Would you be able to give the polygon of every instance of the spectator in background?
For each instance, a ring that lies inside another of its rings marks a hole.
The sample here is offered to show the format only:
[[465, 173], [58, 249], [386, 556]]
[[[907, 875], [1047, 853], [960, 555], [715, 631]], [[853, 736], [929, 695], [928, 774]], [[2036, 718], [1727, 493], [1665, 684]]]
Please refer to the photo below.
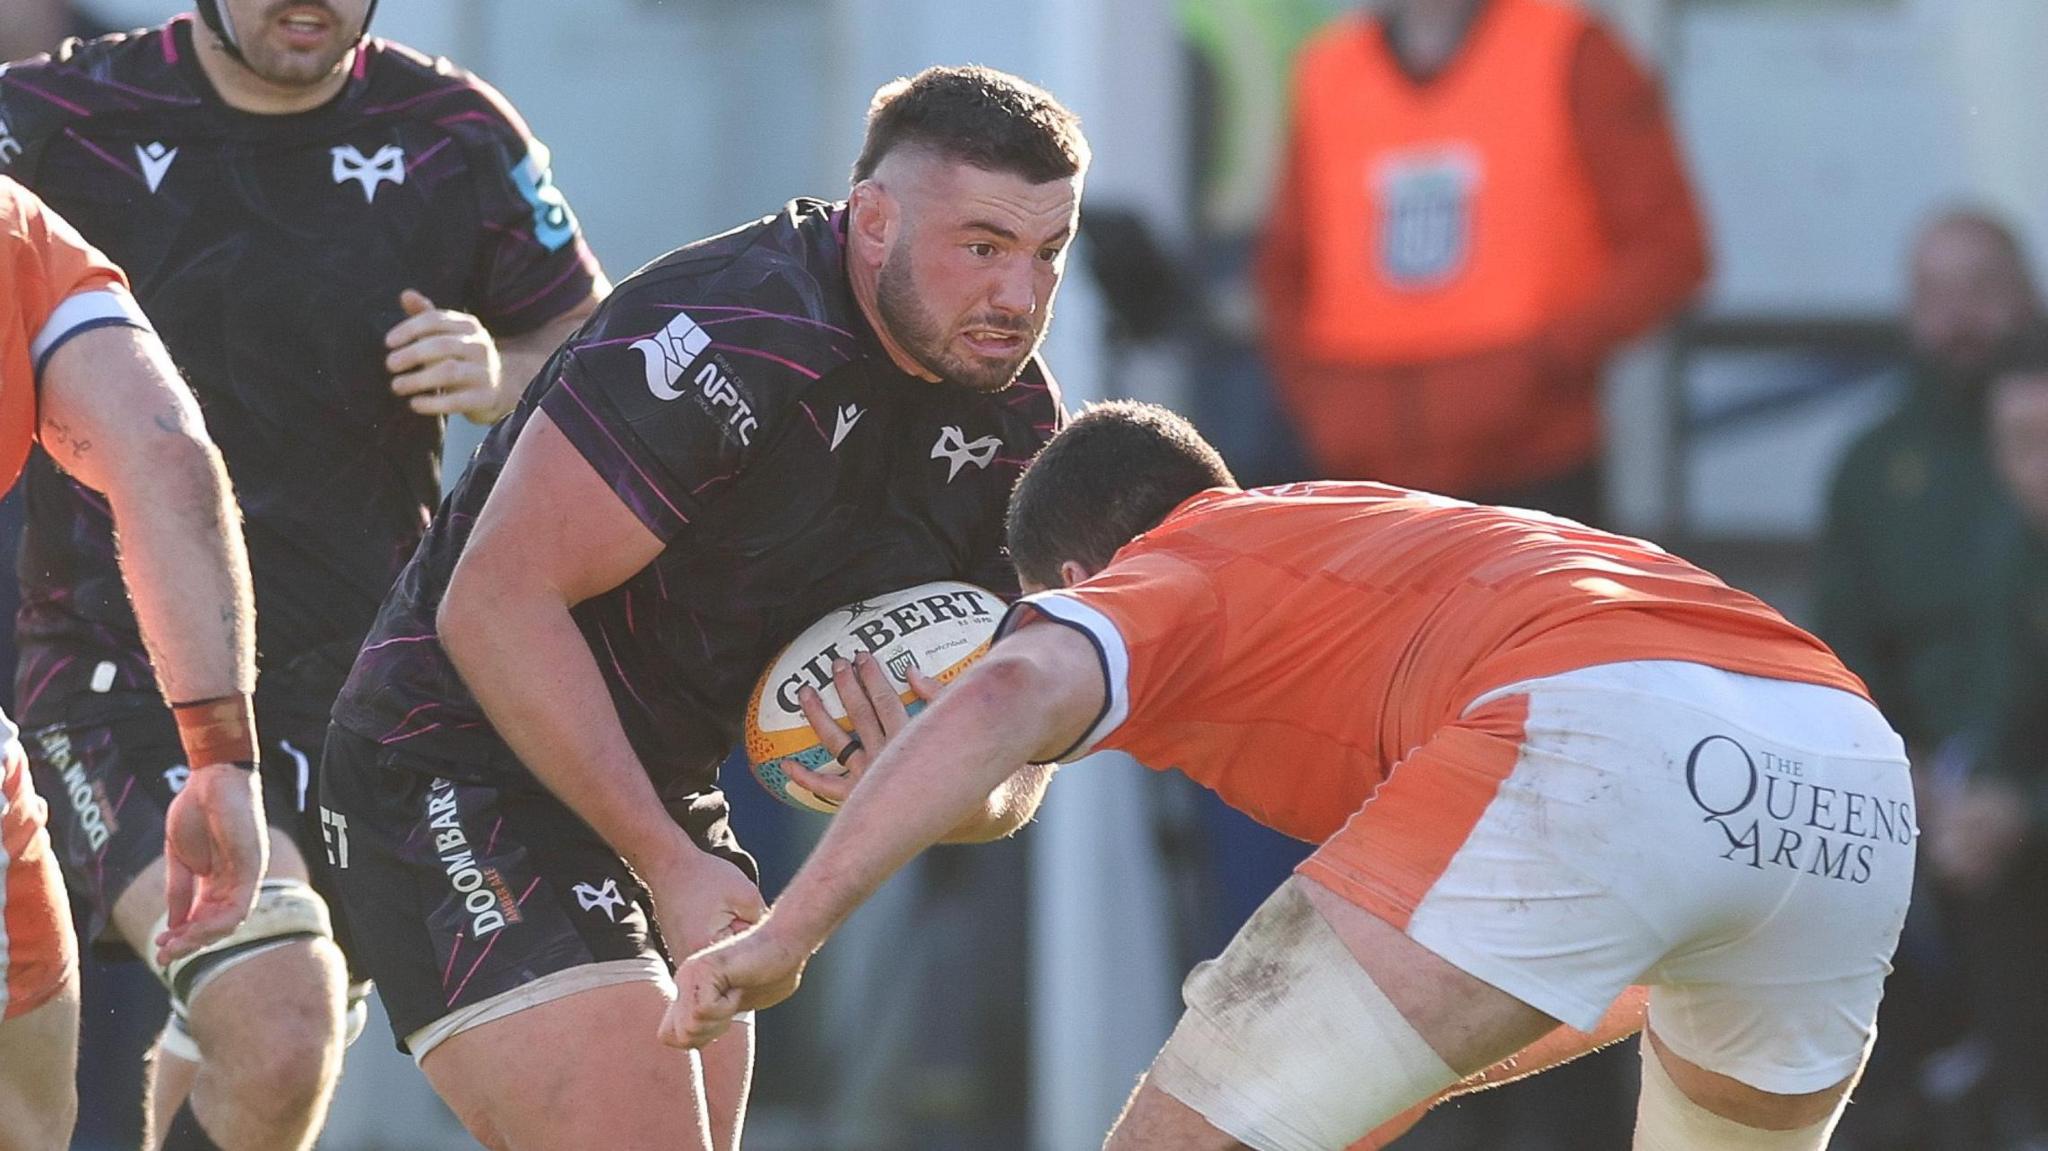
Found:
[[2039, 313], [2039, 301], [2020, 242], [2008, 225], [1979, 209], [1954, 209], [1925, 225], [1913, 248], [1907, 334], [1911, 348], [1905, 394], [1895, 409], [1850, 446], [1834, 478], [1816, 568], [1816, 630], [1868, 684], [1873, 696], [1912, 748], [1923, 757], [1962, 729], [1972, 718], [1971, 609], [1980, 588], [1960, 573], [1957, 557], [1973, 554], [1975, 533], [2002, 498], [1989, 459], [1984, 426], [1984, 385], [1999, 354]]
[[1321, 475], [1380, 480], [1599, 520], [1602, 456], [1599, 386], [1604, 364], [1616, 347], [1672, 318], [1698, 291], [1708, 271], [1703, 231], [1657, 87], [1606, 28], [1565, 0], [1388, 0], [1381, 10], [1340, 18], [1306, 46], [1297, 68], [1290, 143], [1260, 260], [1259, 276], [1267, 339], [1280, 389]]
[[[2002, 220], [1978, 208], [1959, 208], [1939, 214], [1923, 227], [1912, 249], [1906, 330], [1910, 355], [1903, 396], [1896, 408], [1850, 446], [1834, 478], [1816, 562], [1815, 629], [1861, 677], [1907, 744], [1925, 792], [1936, 763], [1965, 771], [1995, 673], [1975, 649], [1984, 628], [1982, 604], [2000, 600], [1985, 578], [1985, 542], [2010, 515], [1993, 468], [1985, 430], [1985, 389], [2001, 353], [2039, 317], [2039, 301], [2019, 238]], [[1972, 1100], [1990, 1062], [1966, 1041], [1972, 1017], [1970, 962], [1983, 974], [1987, 932], [1972, 932], [1971, 886], [1976, 863], [1932, 857], [1924, 869], [1880, 1020], [1887, 1039], [1876, 1052], [1858, 1097], [1866, 1103], [1841, 1128], [1845, 1146], [1880, 1147], [1960, 1146], [1953, 1124], [1983, 1115]], [[1945, 835], [1940, 817], [1926, 807], [1931, 852], [1980, 809], [1976, 789], [1951, 807], [1958, 820]], [[1988, 1014], [2017, 1021], [2023, 1013], [2016, 1007]]]
[[1995, 1148], [2048, 1147], [2048, 1054], [2039, 1039], [2048, 1026], [2048, 993], [2038, 978], [2039, 955], [2048, 950], [2048, 909], [2039, 893], [2048, 888], [2048, 845], [2040, 833], [2048, 799], [2048, 333], [2032, 332], [2015, 346], [1989, 385], [1985, 410], [1991, 457], [2007, 501], [1982, 518], [1976, 562], [1957, 566], [1980, 574], [1968, 663], [1971, 694], [1981, 710], [1977, 722], [1938, 751], [1922, 817], [1929, 868], [1948, 912], [1969, 981], [1975, 1035], [1990, 1058], [1985, 1107]]

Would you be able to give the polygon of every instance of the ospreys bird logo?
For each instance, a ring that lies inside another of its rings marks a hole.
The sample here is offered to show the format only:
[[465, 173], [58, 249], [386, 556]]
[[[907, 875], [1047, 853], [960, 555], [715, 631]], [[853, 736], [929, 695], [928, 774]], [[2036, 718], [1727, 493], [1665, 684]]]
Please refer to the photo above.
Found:
[[351, 179], [359, 182], [367, 203], [373, 203], [378, 188], [385, 182], [403, 185], [406, 175], [404, 150], [398, 145], [386, 145], [367, 158], [351, 144], [331, 148], [333, 181], [338, 186]]

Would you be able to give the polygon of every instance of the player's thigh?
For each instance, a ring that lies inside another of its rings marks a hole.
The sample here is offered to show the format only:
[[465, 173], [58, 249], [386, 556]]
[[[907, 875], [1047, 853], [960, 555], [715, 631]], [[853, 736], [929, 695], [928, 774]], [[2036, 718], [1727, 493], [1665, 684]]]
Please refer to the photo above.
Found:
[[1873, 705], [1845, 692], [1766, 681], [1743, 688], [1761, 704], [1700, 744], [1693, 756], [1688, 797], [1713, 839], [1710, 850], [1691, 859], [1693, 885], [1748, 911], [1719, 928], [1681, 940], [1650, 975], [1649, 1026], [1667, 1050], [1693, 1064], [1766, 1093], [1792, 1097], [1824, 1092], [1859, 1073], [1875, 1037], [1878, 1007], [1909, 902], [1914, 870], [1913, 788], [1896, 740]]
[[187, 774], [176, 728], [166, 710], [146, 705], [88, 723], [51, 725], [24, 732], [22, 738], [39, 791], [48, 799], [51, 811], [50, 831], [67, 884], [84, 906], [83, 940], [111, 957], [126, 957], [132, 950], [127, 941], [143, 938], [162, 905], [143, 923], [121, 926], [116, 909], [124, 894], [144, 880], [143, 889], [161, 892], [165, 810]]
[[629, 1151], [711, 1146], [701, 1077], [692, 1054], [662, 1045], [656, 1035], [671, 993], [653, 980], [644, 980], [583, 990], [479, 1025], [448, 1038], [430, 1051], [420, 1065], [435, 1089], [480, 1140], [501, 1151], [571, 1151], [598, 1146]]
[[[327, 858], [352, 954], [374, 980], [402, 1048], [422, 1059], [438, 1043], [497, 1018], [531, 1009], [547, 999], [614, 984], [666, 981], [670, 967], [655, 926], [651, 897], [623, 861], [576, 815], [537, 784], [459, 782], [456, 776], [477, 777], [473, 767], [410, 756], [336, 728], [327, 741], [318, 787], [319, 816], [328, 831]], [[724, 854], [718, 840], [707, 836], [698, 846]], [[686, 818], [683, 826], [695, 836], [703, 830]]]
[[1470, 1074], [1523, 1048], [1557, 1025], [1554, 1019], [1442, 960], [1387, 923], [1312, 880], [1297, 875], [1259, 908], [1218, 959], [1199, 965], [1182, 987], [1186, 1009], [1119, 1130], [1113, 1147], [1171, 1146], [1177, 1137], [1199, 1146], [1244, 1144], [1265, 1151], [1310, 1151], [1347, 1146]]
[[[1541, 696], [1518, 691], [1480, 703], [1411, 752], [1363, 807], [1298, 868], [1298, 873], [1339, 895], [1344, 906], [1370, 914], [1369, 938], [1398, 937], [1423, 956], [1414, 970], [1453, 971], [1583, 1032], [1595, 1029], [1610, 1004], [1662, 955], [1666, 941], [1643, 917], [1628, 888], [1650, 847], [1611, 848], [1636, 813], [1627, 776], [1641, 751], [1628, 746], [1604, 746], [1578, 717], [1556, 717]], [[1551, 752], [1546, 745], [1576, 740], [1571, 756]]]
[[10, 739], [0, 751], [0, 846], [5, 862], [0, 871], [0, 1144], [10, 1147], [63, 1147], [77, 1106], [74, 1085], [78, 1016], [77, 948], [59, 871], [45, 825], [47, 806], [30, 786], [27, 762], [20, 746]]
[[1772, 1131], [1791, 1131], [1812, 1127], [1836, 1114], [1861, 1072], [1861, 1066], [1847, 1078], [1807, 1093], [1789, 1094], [1762, 1091], [1728, 1075], [1709, 1070], [1674, 1053], [1653, 1030], [1645, 1030], [1646, 1058], [1654, 1058], [1671, 1084], [1691, 1102], [1710, 1113], [1748, 1128]]

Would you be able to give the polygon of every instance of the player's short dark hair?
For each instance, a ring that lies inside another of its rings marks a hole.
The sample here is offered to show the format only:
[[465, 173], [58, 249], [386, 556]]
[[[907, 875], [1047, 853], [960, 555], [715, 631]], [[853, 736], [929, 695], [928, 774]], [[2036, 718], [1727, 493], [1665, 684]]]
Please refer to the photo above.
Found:
[[1118, 549], [1159, 524], [1179, 504], [1209, 487], [1236, 487], [1236, 481], [1221, 456], [1186, 419], [1160, 406], [1129, 401], [1116, 401], [1089, 406], [1047, 444], [1021, 476], [1013, 492], [1008, 509], [1008, 545], [1018, 572], [1032, 584], [1060, 587], [1059, 567], [1069, 559], [1095, 571], [1105, 566]]
[[1091, 156], [1077, 117], [1047, 92], [1010, 74], [981, 66], [931, 67], [912, 77], [895, 80], [876, 91], [868, 113], [865, 143], [851, 175], [856, 184], [871, 177], [887, 153], [904, 146], [922, 147], [948, 159], [989, 171], [1015, 174], [1036, 185], [1069, 178], [1085, 170]]

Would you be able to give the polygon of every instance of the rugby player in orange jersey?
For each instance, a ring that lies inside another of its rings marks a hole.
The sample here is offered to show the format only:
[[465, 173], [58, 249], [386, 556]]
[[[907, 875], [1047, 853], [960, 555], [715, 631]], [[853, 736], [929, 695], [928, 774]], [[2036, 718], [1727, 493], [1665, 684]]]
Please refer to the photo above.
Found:
[[[191, 775], [166, 815], [167, 917], [156, 943], [159, 961], [180, 970], [196, 951], [228, 942], [255, 902], [268, 855], [249, 698], [254, 682], [252, 599], [246, 556], [225, 469], [201, 422], [199, 410], [115, 268], [28, 190], [0, 175], [0, 490], [13, 483], [34, 440], [76, 481], [103, 496], [120, 531], [122, 572], [163, 691], [174, 708]], [[67, 1147], [74, 1120], [78, 1011], [77, 946], [46, 825], [47, 804], [34, 791], [14, 725], [0, 720], [0, 1079], [0, 1148], [53, 1151]], [[88, 794], [81, 801], [118, 819], [119, 799]]]
[[1910, 891], [1915, 823], [1903, 746], [1834, 655], [1759, 601], [1651, 545], [1548, 517], [1371, 484], [1309, 484], [1244, 493], [1192, 427], [1163, 409], [1120, 403], [1093, 409], [1056, 437], [1018, 482], [1008, 537], [1026, 592], [990, 654], [874, 758], [813, 856], [760, 925], [687, 960], [663, 1037], [685, 1045], [709, 1041], [735, 1012], [770, 1005], [792, 993], [806, 960], [853, 907], [1024, 765], [1117, 748], [1156, 768], [1178, 768], [1270, 827], [1322, 845], [1184, 989], [1187, 1010], [1108, 1140], [1111, 1149], [1340, 1149], [1564, 1025], [1589, 1030], [1633, 984], [1650, 988], [1636, 1148], [1822, 1148], [1873, 1041], [1875, 1013]]

